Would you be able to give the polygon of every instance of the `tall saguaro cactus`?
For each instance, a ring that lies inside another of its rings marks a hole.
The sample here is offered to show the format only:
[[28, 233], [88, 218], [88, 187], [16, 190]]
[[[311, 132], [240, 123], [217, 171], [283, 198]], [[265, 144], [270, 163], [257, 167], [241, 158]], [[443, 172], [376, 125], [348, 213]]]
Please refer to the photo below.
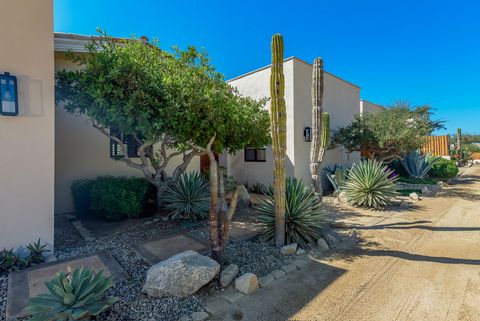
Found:
[[270, 119], [272, 135], [272, 143], [274, 159], [274, 189], [275, 211], [275, 243], [278, 248], [285, 244], [285, 223], [286, 201], [286, 108], [284, 96], [285, 88], [285, 84], [283, 70], [284, 50], [283, 37], [279, 34], [274, 34], [271, 43], [272, 58], [270, 82], [271, 105], [270, 108]]
[[323, 159], [328, 142], [330, 125], [329, 114], [323, 112], [324, 73], [323, 66], [323, 60], [320, 58], [315, 58], [313, 66], [312, 79], [312, 140], [310, 152], [310, 170], [314, 189], [318, 196], [319, 200], [321, 200], [323, 191], [322, 188], [320, 170]]
[[461, 158], [463, 154], [462, 147], [462, 135], [461, 128], [458, 128], [457, 131], [457, 138], [456, 136], [457, 142], [457, 152], [458, 158]]

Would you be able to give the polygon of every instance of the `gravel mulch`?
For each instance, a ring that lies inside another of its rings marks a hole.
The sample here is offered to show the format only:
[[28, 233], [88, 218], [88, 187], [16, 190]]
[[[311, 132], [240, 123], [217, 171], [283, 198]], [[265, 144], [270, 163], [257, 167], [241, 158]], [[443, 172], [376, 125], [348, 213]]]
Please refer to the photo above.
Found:
[[6, 318], [6, 309], [7, 297], [8, 281], [7, 277], [0, 277], [0, 320], [5, 320]]

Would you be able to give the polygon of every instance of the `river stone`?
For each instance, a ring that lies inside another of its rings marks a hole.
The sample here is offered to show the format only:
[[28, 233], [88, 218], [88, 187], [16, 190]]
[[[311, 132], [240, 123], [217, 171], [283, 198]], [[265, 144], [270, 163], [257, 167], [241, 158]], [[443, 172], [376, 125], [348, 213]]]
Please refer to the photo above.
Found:
[[237, 275], [239, 271], [239, 269], [237, 265], [235, 264], [230, 264], [221, 272], [220, 281], [220, 282], [223, 287], [227, 287], [233, 280]]
[[235, 288], [240, 292], [246, 294], [250, 294], [255, 292], [259, 287], [258, 279], [256, 275], [252, 273], [246, 273], [241, 276], [235, 280]]
[[293, 244], [286, 245], [282, 247], [280, 251], [282, 255], [292, 255], [296, 254], [297, 248], [297, 243], [291, 243]]
[[412, 192], [409, 196], [409, 198], [415, 201], [418, 201], [420, 199], [418, 194], [414, 192]]
[[326, 242], [324, 238], [320, 237], [317, 241], [317, 245], [320, 251], [325, 252], [323, 251], [328, 251], [329, 249], [328, 243]]
[[147, 276], [145, 284], [142, 291], [150, 296], [157, 297], [173, 296], [184, 298], [196, 292], [204, 285], [208, 283], [219, 273], [220, 265], [215, 261], [209, 257], [203, 256], [192, 250], [189, 250], [173, 256], [168, 259], [154, 265], [147, 271]]

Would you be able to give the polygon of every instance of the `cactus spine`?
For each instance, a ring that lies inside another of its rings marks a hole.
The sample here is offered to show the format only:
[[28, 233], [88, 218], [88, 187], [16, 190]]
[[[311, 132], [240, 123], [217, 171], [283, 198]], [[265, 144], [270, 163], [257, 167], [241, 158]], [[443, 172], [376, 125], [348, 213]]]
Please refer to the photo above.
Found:
[[314, 189], [320, 201], [322, 197], [322, 190], [320, 170], [323, 159], [328, 142], [330, 126], [329, 114], [323, 112], [323, 102], [324, 80], [323, 60], [320, 58], [315, 58], [313, 66], [312, 81], [312, 140], [310, 154], [310, 170]]
[[284, 49], [283, 38], [279, 33], [272, 36], [271, 46], [272, 60], [270, 82], [271, 105], [270, 108], [270, 119], [272, 135], [272, 144], [274, 159], [274, 189], [275, 211], [275, 243], [277, 247], [285, 246], [285, 223], [286, 201], [286, 170], [285, 166], [286, 156], [286, 108], [284, 96], [285, 84], [283, 71]]

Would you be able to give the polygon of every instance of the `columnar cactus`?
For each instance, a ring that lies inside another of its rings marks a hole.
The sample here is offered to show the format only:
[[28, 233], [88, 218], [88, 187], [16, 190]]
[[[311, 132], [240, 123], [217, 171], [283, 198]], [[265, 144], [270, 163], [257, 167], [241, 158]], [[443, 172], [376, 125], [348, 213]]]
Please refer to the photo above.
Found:
[[462, 156], [462, 137], [461, 128], [458, 128], [457, 131], [457, 154], [460, 159]]
[[285, 223], [286, 201], [286, 108], [284, 96], [285, 88], [285, 84], [283, 70], [284, 50], [283, 37], [279, 34], [274, 34], [271, 43], [272, 60], [270, 82], [271, 103], [270, 110], [270, 119], [272, 135], [272, 144], [274, 159], [274, 189], [275, 211], [275, 243], [278, 248], [285, 244]]
[[[322, 190], [320, 170], [323, 159], [328, 142], [330, 125], [329, 127], [329, 117], [328, 113], [323, 113], [323, 102], [324, 80], [323, 60], [320, 58], [315, 58], [313, 66], [312, 81], [312, 140], [310, 154], [310, 170], [314, 189], [320, 201], [322, 197]], [[325, 119], [328, 124], [325, 124]]]

